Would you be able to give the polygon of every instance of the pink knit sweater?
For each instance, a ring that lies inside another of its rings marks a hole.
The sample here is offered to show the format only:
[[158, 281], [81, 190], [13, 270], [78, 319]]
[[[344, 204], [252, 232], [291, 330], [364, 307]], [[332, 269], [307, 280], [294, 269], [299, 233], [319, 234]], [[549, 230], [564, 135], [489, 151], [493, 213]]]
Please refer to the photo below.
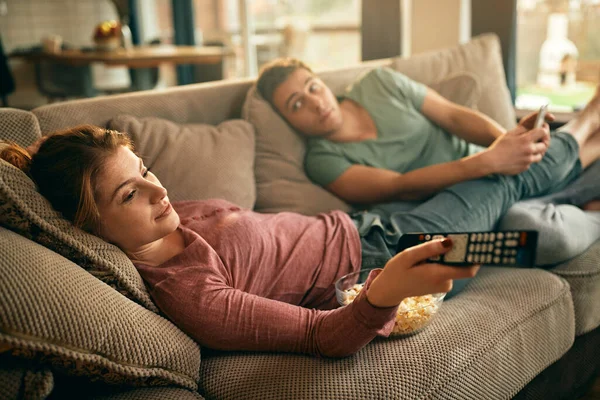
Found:
[[[231, 350], [294, 352], [333, 357], [345, 356], [354, 353], [378, 335], [390, 335], [397, 308], [375, 308], [367, 302], [364, 291], [349, 306], [337, 307], [334, 285], [337, 279], [346, 274], [361, 269], [361, 246], [358, 233], [350, 218], [343, 212], [337, 211], [312, 217], [292, 213], [262, 214], [242, 209], [221, 199], [199, 202], [181, 202], [172, 204], [182, 220], [180, 226], [185, 238], [185, 251], [158, 266], [135, 265], [149, 287], [153, 299], [164, 314], [200, 344], [214, 349]], [[368, 284], [379, 271], [372, 271]]]

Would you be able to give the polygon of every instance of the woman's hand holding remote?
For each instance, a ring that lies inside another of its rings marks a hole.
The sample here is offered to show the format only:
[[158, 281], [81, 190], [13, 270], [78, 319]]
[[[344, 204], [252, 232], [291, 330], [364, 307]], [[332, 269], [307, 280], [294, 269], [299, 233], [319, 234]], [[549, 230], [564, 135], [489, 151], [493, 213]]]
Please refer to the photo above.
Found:
[[448, 252], [452, 247], [452, 242], [448, 239], [427, 242], [407, 249], [398, 254], [388, 261], [383, 270], [372, 282], [367, 292], [367, 300], [375, 307], [391, 307], [400, 304], [404, 298], [421, 295], [451, 291], [452, 286], [452, 280], [474, 277], [479, 269], [479, 265], [468, 267], [455, 267], [433, 263], [424, 263], [427, 259]]

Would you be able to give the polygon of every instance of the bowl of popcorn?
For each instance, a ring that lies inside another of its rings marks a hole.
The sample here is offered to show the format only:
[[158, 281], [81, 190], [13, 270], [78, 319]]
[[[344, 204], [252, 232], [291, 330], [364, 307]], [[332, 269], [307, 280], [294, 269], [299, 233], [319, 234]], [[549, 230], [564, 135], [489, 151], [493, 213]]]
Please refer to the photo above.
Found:
[[[414, 334], [424, 329], [431, 321], [440, 308], [446, 293], [438, 293], [420, 296], [408, 297], [404, 299], [398, 307], [397, 313], [394, 326], [390, 336], [406, 336]], [[362, 289], [369, 274], [370, 270], [361, 270], [344, 276], [337, 281], [335, 285], [337, 300], [339, 304], [343, 306], [351, 303], [358, 295]]]

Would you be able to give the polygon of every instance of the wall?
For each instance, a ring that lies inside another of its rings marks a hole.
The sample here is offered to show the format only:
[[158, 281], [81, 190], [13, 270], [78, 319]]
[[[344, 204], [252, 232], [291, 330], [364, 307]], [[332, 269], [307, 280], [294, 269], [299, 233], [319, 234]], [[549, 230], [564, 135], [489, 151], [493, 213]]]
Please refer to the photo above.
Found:
[[363, 0], [362, 11], [362, 54], [363, 60], [367, 60], [401, 55], [405, 56], [456, 45], [467, 41], [471, 35], [471, 0]]
[[461, 4], [463, 0], [417, 0], [412, 2], [411, 47], [411, 53], [414, 54], [442, 48], [454, 46], [460, 42]]
[[405, 11], [406, 2], [401, 0], [362, 0], [362, 7], [361, 38], [361, 52], [362, 60], [371, 60], [389, 57], [394, 57], [401, 54], [403, 40], [402, 36], [403, 28], [406, 29], [406, 18], [403, 18], [403, 11]]
[[[76, 47], [93, 46], [92, 36], [94, 28], [98, 23], [106, 20], [117, 19], [117, 14], [110, 0], [0, 0], [6, 4], [7, 14], [0, 16], [0, 34], [2, 38], [5, 50], [8, 53], [17, 48], [38, 45], [45, 36], [53, 34], [62, 36], [65, 42]], [[16, 92], [8, 97], [9, 105], [13, 107], [29, 109], [47, 103], [47, 100], [38, 93], [35, 85], [33, 65], [23, 61], [11, 60], [9, 64], [14, 76], [16, 85]]]

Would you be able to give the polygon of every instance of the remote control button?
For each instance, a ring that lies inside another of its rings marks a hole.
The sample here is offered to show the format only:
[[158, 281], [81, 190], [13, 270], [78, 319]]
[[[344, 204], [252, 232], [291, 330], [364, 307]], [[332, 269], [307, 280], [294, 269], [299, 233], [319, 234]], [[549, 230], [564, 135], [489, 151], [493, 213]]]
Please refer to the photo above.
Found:
[[472, 243], [472, 244], [469, 245], [469, 252], [471, 253], [475, 252], [475, 249], [476, 245]]
[[510, 249], [506, 249], [503, 251], [503, 255], [506, 256], [512, 255], [511, 254], [511, 253]]
[[508, 259], [507, 257], [503, 257], [502, 262], [504, 264], [508, 264]]
[[475, 242], [477, 237], [478, 236], [474, 233], [472, 233], [470, 238], [471, 242]]
[[500, 248], [502, 247], [502, 242], [500, 241], [496, 241], [495, 243], [495, 247]]
[[489, 233], [487, 232], [485, 232], [483, 236], [483, 240], [487, 242], [489, 239]]
[[471, 254], [470, 253], [467, 257], [467, 261], [470, 263], [473, 262], [473, 255]]
[[511, 255], [515, 256], [517, 255], [517, 251], [516, 249], [512, 249], [511, 254]]
[[511, 239], [505, 241], [505, 246], [508, 247], [516, 247], [518, 244], [517, 240]]
[[502, 240], [504, 238], [504, 234], [503, 232], [499, 232], [497, 235], [497, 239], [500, 240]]
[[509, 262], [512, 264], [516, 264], [516, 258], [512, 257], [510, 259], [509, 257]]
[[439, 256], [434, 256], [430, 258], [430, 261], [439, 261], [441, 260], [441, 256], [437, 255]]
[[496, 256], [496, 257], [493, 258], [493, 260], [495, 264], [499, 264], [500, 262], [500, 258]]
[[479, 243], [477, 243], [475, 247], [475, 252], [480, 252], [481, 250], [481, 244]]
[[474, 257], [474, 261], [475, 263], [479, 263], [480, 261], [480, 256], [479, 254], [475, 254]]
[[480, 242], [481, 242], [483, 238], [483, 234], [482, 233], [478, 233], [477, 236], [477, 241]]
[[522, 232], [520, 235], [520, 242], [521, 246], [525, 246], [527, 242], [527, 234], [526, 232]]
[[452, 239], [453, 245], [451, 250], [444, 254], [444, 258], [446, 262], [465, 262], [466, 257], [468, 248], [467, 243], [469, 238], [469, 234], [448, 234], [448, 238]]
[[428, 234], [426, 235], [425, 236], [425, 240], [429, 241], [431, 238], [432, 237]]
[[441, 235], [433, 235], [432, 240], [443, 239], [445, 239], [445, 236]]
[[501, 255], [502, 251], [500, 248], [496, 248], [494, 251], [494, 254], [497, 255]]
[[487, 250], [488, 252], [492, 252], [494, 247], [492, 243], [489, 243], [487, 246]]
[[495, 236], [496, 237], [494, 232], [492, 232], [491, 231], [489, 240], [492, 242], [495, 240]]
[[491, 254], [487, 254], [486, 259], [485, 263], [486, 262], [487, 263], [491, 263], [492, 259], [492, 255]]

